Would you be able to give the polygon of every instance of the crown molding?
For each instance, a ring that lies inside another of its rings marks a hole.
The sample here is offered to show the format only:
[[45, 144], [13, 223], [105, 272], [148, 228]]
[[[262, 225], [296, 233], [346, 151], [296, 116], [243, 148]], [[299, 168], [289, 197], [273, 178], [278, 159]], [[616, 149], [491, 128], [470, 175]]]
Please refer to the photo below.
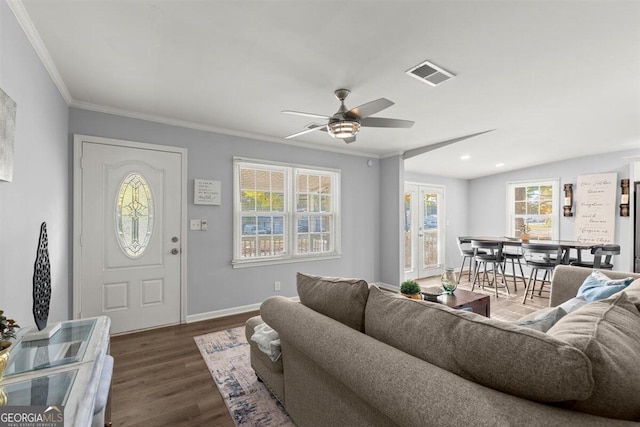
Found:
[[69, 107], [76, 108], [98, 112], [181, 127], [258, 140], [278, 143], [287, 145], [362, 157], [380, 159], [381, 155], [358, 150], [350, 150], [313, 144], [299, 141], [295, 142], [276, 137], [215, 127], [203, 124], [160, 116], [78, 101], [72, 98], [71, 94], [50, 55], [21, 0], [6, 0], [8, 4], [31, 44], [60, 93]]
[[375, 154], [362, 151], [354, 151], [333, 147], [327, 147], [305, 142], [295, 142], [281, 138], [247, 132], [215, 127], [199, 123], [132, 111], [95, 104], [72, 100], [70, 107], [141, 120], [149, 121], [174, 126], [216, 133], [226, 135], [277, 143], [292, 146], [331, 152], [362, 157], [373, 158], [379, 159], [380, 155]]
[[35, 51], [64, 99], [69, 106], [72, 103], [73, 99], [50, 55], [21, 0], [7, 0], [8, 5], [13, 12], [18, 22], [22, 28]]

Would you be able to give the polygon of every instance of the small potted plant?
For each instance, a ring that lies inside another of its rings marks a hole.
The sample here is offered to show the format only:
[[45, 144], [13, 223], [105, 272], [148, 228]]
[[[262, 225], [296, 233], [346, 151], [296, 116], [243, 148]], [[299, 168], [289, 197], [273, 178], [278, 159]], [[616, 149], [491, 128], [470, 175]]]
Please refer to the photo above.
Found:
[[520, 233], [520, 235], [522, 242], [528, 242], [530, 238], [529, 234], [530, 230], [528, 223], [524, 222], [520, 228], [521, 235]]
[[9, 350], [12, 344], [10, 340], [15, 338], [15, 329], [20, 328], [20, 327], [15, 321], [4, 316], [4, 311], [0, 309], [0, 380], [2, 379], [4, 371], [9, 361]]
[[422, 299], [421, 289], [417, 282], [413, 280], [407, 280], [402, 283], [400, 287], [400, 291], [403, 296], [413, 299]]

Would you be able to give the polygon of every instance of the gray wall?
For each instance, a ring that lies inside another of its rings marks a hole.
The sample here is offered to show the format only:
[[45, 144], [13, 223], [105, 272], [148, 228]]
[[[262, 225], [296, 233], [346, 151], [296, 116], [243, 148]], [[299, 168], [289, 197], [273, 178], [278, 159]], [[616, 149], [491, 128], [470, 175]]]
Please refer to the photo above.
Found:
[[445, 231], [445, 254], [444, 265], [447, 267], [460, 268], [462, 260], [457, 244], [457, 237], [468, 234], [469, 208], [468, 202], [469, 194], [469, 181], [463, 179], [449, 178], [426, 174], [421, 174], [405, 171], [404, 178], [405, 182], [443, 186], [445, 195], [444, 199], [446, 216]]
[[[71, 318], [71, 198], [71, 135], [75, 133], [182, 147], [189, 149], [188, 218], [209, 220], [208, 232], [188, 232], [188, 314], [194, 315], [256, 304], [274, 294], [273, 281], [282, 282], [281, 295], [295, 296], [295, 272], [300, 271], [318, 274], [355, 276], [396, 285], [402, 280], [402, 196], [405, 177], [402, 159], [399, 155], [375, 162], [370, 168], [366, 158], [212, 133], [83, 110], [68, 108], [5, 2], [0, 2], [0, 87], [17, 102], [17, 116], [14, 179], [12, 183], [0, 182], [0, 307], [26, 327], [31, 325], [31, 284], [40, 222], [48, 223], [53, 293], [50, 320], [55, 321]], [[230, 264], [232, 253], [232, 156], [240, 156], [342, 169], [342, 255], [341, 259], [238, 269], [233, 269]], [[618, 179], [629, 177], [629, 162], [623, 157], [640, 155], [639, 149], [560, 162], [464, 182], [425, 175], [407, 175], [407, 179], [446, 186], [448, 220], [446, 264], [459, 263], [453, 240], [459, 234], [505, 234], [505, 184], [509, 181], [560, 177], [561, 185], [567, 182], [575, 183], [579, 174], [618, 172]], [[193, 178], [222, 180], [222, 207], [196, 206], [192, 204]], [[616, 262], [617, 270], [631, 269], [633, 219], [616, 216], [616, 239], [622, 246], [623, 255]], [[574, 219], [561, 217], [561, 238], [574, 239]]]
[[32, 278], [41, 221], [47, 221], [52, 282], [52, 300], [49, 320], [56, 321], [68, 319], [70, 315], [70, 237], [71, 221], [69, 192], [70, 178], [69, 168], [70, 154], [68, 135], [68, 108], [6, 3], [2, 1], [0, 5], [0, 87], [17, 102], [14, 169], [13, 183], [0, 182], [0, 307], [24, 327], [33, 325], [32, 304]]
[[[619, 180], [630, 176], [630, 161], [628, 157], [640, 155], [640, 149], [601, 154], [551, 163], [539, 166], [471, 180], [469, 190], [469, 235], [494, 235], [501, 236], [505, 234], [506, 220], [506, 183], [513, 181], [534, 180], [552, 178], [560, 178], [560, 190], [566, 182], [576, 184], [578, 175], [582, 175], [614, 172], [618, 174], [617, 193], [617, 205], [620, 201], [620, 193]], [[633, 254], [633, 217], [619, 217], [619, 209], [616, 209], [616, 218], [615, 241], [621, 245], [621, 255], [614, 260], [616, 270], [632, 271], [631, 261]], [[560, 228], [560, 239], [575, 240], [575, 217], [565, 217], [561, 215]]]
[[379, 188], [381, 201], [380, 210], [380, 217], [381, 223], [380, 232], [381, 242], [379, 255], [380, 259], [380, 281], [393, 286], [399, 286], [403, 279], [403, 219], [404, 212], [402, 203], [404, 183], [404, 163], [401, 156], [393, 156], [381, 160], [381, 177]]
[[[82, 134], [188, 148], [188, 218], [208, 220], [208, 231], [188, 231], [188, 315], [195, 315], [259, 303], [273, 294], [296, 296], [295, 274], [299, 271], [313, 274], [360, 277], [370, 281], [377, 281], [379, 276], [378, 255], [380, 219], [379, 208], [380, 165], [376, 160], [371, 168], [365, 158], [219, 134], [73, 108], [70, 110], [69, 133]], [[341, 169], [342, 255], [341, 259], [233, 269], [230, 263], [232, 256], [232, 201], [233, 171], [232, 158], [238, 156], [315, 166]], [[193, 178], [221, 180], [222, 184], [222, 206], [193, 205]], [[281, 292], [274, 292], [274, 281], [281, 281]]]

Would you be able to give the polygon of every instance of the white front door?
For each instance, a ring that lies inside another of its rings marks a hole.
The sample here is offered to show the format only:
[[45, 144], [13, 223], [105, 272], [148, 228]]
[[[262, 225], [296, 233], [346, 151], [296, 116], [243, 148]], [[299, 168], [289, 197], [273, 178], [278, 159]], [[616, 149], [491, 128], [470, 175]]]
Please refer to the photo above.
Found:
[[75, 191], [76, 215], [80, 207], [78, 247], [74, 247], [74, 317], [81, 318], [105, 315], [110, 317], [112, 334], [180, 323], [182, 319], [182, 309], [183, 227], [182, 215], [184, 202], [183, 163], [184, 150], [168, 147], [76, 136], [76, 150], [79, 168]]
[[405, 208], [405, 280], [428, 277], [441, 274], [443, 270], [444, 258], [444, 187], [406, 183], [404, 196]]

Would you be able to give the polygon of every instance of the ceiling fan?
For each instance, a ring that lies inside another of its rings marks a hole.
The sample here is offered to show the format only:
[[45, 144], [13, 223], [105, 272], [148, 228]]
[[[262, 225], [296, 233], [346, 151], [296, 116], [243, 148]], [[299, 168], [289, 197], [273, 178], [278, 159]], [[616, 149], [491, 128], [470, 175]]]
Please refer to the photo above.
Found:
[[369, 117], [395, 104], [388, 99], [382, 98], [366, 103], [354, 108], [347, 110], [344, 101], [351, 92], [346, 89], [339, 89], [333, 92], [341, 104], [337, 112], [332, 116], [309, 113], [287, 110], [282, 111], [282, 113], [297, 115], [328, 120], [328, 124], [314, 126], [288, 136], [284, 139], [292, 138], [315, 131], [323, 131], [327, 132], [334, 138], [342, 139], [346, 143], [353, 143], [356, 139], [356, 135], [361, 127], [402, 128], [409, 128], [413, 126], [414, 121], [387, 118]]

